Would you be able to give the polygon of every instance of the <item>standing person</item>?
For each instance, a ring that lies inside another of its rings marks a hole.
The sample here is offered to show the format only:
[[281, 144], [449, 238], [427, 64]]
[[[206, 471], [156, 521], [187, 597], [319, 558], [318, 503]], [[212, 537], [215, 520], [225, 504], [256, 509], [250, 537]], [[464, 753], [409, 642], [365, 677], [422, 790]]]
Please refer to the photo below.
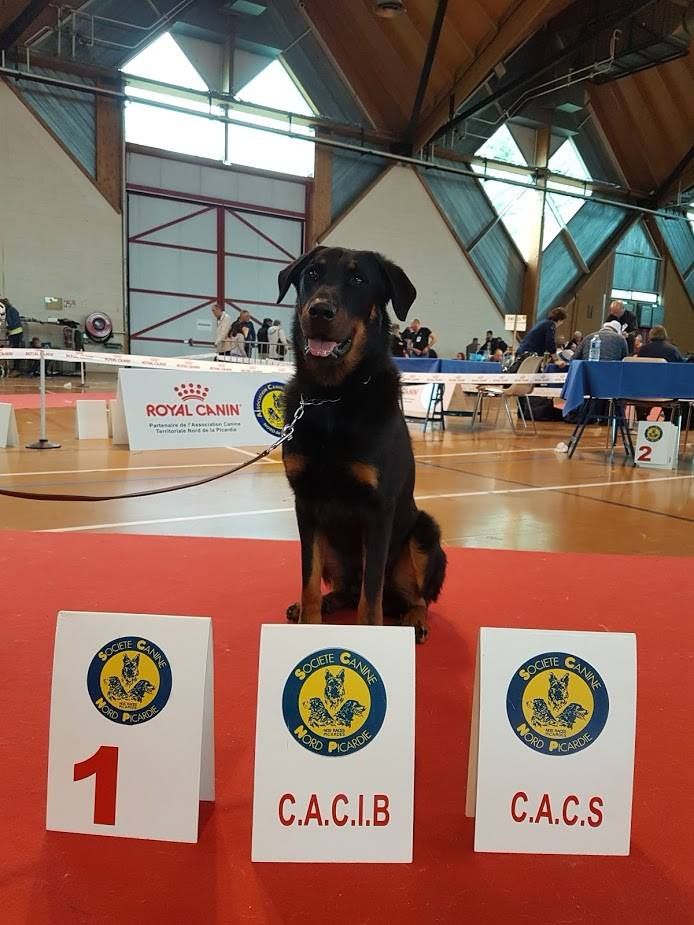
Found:
[[590, 345], [593, 337], [597, 336], [600, 342], [600, 361], [612, 360], [616, 361], [624, 359], [628, 352], [627, 342], [621, 331], [620, 322], [613, 319], [605, 322], [598, 331], [586, 336], [578, 349], [574, 352], [573, 360], [588, 360], [590, 352]]
[[405, 329], [402, 334], [402, 339], [406, 353], [406, 355], [412, 355], [412, 347], [416, 332], [415, 323], [419, 326], [419, 321], [412, 321]]
[[258, 349], [258, 356], [262, 359], [267, 358], [269, 351], [269, 345], [268, 332], [273, 323], [271, 318], [265, 318], [257, 333]]
[[252, 354], [253, 347], [256, 341], [256, 333], [249, 310], [242, 310], [239, 315], [238, 322], [242, 327], [246, 329], [245, 338], [245, 346], [246, 356], [250, 358]]
[[[10, 348], [21, 348], [23, 344], [23, 324], [19, 312], [14, 305], [10, 302], [8, 298], [2, 298], [0, 301], [5, 307], [5, 318], [8, 340], [8, 344]], [[19, 361], [14, 361], [13, 370], [10, 376], [20, 376]]]
[[245, 359], [248, 357], [246, 344], [248, 328], [238, 320], [233, 323], [231, 328], [229, 342], [230, 340], [230, 348], [229, 355], [234, 358]]
[[214, 338], [214, 343], [216, 354], [225, 356], [229, 355], [230, 347], [229, 335], [232, 324], [231, 320], [222, 303], [215, 303], [212, 308], [212, 312], [217, 322]]
[[566, 310], [561, 307], [556, 307], [549, 312], [546, 318], [537, 323], [527, 332], [519, 345], [516, 355], [517, 360], [527, 355], [535, 355], [542, 356], [547, 352], [552, 360], [556, 361], [556, 330], [566, 318]]
[[633, 354], [635, 338], [638, 331], [638, 326], [636, 316], [630, 311], [625, 308], [625, 303], [620, 300], [613, 300], [610, 304], [609, 313], [605, 321], [616, 321], [620, 324], [622, 332], [626, 335], [629, 354]]
[[406, 356], [406, 351], [405, 344], [400, 333], [400, 326], [394, 323], [391, 327], [391, 351], [393, 356], [401, 358]]
[[432, 358], [436, 358], [437, 354], [432, 349], [436, 341], [436, 337], [428, 327], [422, 326], [419, 319], [412, 319], [411, 327], [414, 332], [414, 336], [412, 340], [412, 355], [416, 357]]
[[657, 325], [651, 328], [649, 342], [640, 348], [639, 357], [652, 358], [659, 358], [664, 359], [668, 362], [685, 362], [679, 350], [670, 342], [668, 333], [664, 326]]
[[284, 359], [286, 352], [287, 338], [279, 320], [275, 320], [272, 324], [268, 331], [269, 354], [271, 359]]
[[499, 349], [503, 352], [507, 349], [508, 345], [501, 337], [496, 337], [492, 330], [487, 330], [485, 337], [485, 343], [480, 347], [480, 352], [489, 356], [493, 355], [495, 351]]

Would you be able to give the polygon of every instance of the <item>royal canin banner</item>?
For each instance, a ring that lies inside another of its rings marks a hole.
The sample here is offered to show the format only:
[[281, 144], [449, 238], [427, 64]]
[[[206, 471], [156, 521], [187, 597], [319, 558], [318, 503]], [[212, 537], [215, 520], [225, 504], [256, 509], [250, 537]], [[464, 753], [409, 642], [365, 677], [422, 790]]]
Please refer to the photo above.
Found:
[[120, 369], [118, 390], [124, 413], [130, 450], [170, 449], [201, 447], [267, 446], [277, 440], [284, 425], [284, 387], [290, 372], [248, 373], [242, 376], [222, 376], [206, 372], [186, 374], [173, 370]]

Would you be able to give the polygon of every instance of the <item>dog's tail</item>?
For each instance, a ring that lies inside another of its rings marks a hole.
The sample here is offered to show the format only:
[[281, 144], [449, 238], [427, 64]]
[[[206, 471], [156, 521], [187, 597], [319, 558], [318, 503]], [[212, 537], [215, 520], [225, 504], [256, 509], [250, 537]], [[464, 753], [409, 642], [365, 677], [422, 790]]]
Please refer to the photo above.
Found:
[[412, 533], [412, 538], [426, 558], [426, 564], [421, 591], [422, 596], [427, 603], [437, 600], [444, 581], [447, 563], [447, 558], [441, 546], [441, 533], [438, 523], [425, 511], [419, 510]]

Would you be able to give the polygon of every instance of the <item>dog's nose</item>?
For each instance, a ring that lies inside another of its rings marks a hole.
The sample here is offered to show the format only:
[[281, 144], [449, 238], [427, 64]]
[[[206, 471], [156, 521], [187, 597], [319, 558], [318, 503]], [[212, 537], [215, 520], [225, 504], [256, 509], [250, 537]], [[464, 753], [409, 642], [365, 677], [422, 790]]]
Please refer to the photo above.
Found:
[[327, 321], [333, 320], [336, 316], [336, 309], [326, 302], [315, 302], [310, 305], [308, 312], [310, 317], [316, 319], [321, 319]]

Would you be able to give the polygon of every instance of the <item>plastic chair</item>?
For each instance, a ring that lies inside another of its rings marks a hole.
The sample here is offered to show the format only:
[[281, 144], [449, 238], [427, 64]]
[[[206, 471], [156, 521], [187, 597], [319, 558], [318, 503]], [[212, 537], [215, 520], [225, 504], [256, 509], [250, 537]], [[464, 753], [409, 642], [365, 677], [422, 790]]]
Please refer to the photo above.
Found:
[[[478, 387], [476, 404], [473, 412], [471, 429], [474, 429], [475, 422], [481, 415], [481, 407], [484, 399], [500, 399], [495, 420], [495, 426], [497, 425], [502, 402], [513, 431], [517, 435], [523, 431], [516, 427], [510, 405], [510, 399], [515, 399], [517, 413], [522, 421], [523, 430], [527, 429], [527, 421], [524, 413], [521, 399], [525, 398], [529, 417], [533, 426], [533, 434], [537, 436], [537, 429], [529, 397], [534, 389], [534, 383], [515, 382], [506, 387], [492, 387], [482, 386]], [[516, 374], [531, 374], [539, 372], [542, 362], [542, 357], [536, 356], [530, 356], [523, 360], [518, 369]]]

